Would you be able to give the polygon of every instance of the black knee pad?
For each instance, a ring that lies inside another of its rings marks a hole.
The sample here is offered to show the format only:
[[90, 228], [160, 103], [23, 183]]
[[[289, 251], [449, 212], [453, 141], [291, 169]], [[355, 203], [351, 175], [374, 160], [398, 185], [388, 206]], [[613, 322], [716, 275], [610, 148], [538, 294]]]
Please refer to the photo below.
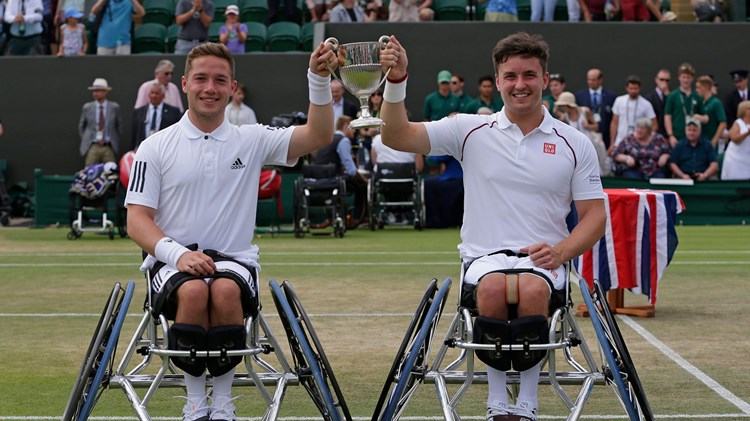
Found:
[[[515, 319], [510, 322], [510, 327], [513, 343], [521, 345], [528, 344], [547, 344], [549, 341], [548, 325], [546, 316], [528, 316]], [[518, 371], [524, 371], [531, 368], [544, 359], [548, 351], [542, 350], [533, 351], [527, 350], [521, 350], [512, 352], [513, 368]]]
[[[212, 351], [217, 350], [219, 351], [224, 350], [241, 350], [246, 348], [246, 331], [244, 325], [226, 325], [210, 328], [206, 338], [208, 350]], [[236, 356], [232, 357], [222, 356], [224, 357], [210, 358], [207, 359], [207, 367], [212, 376], [219, 376], [228, 372], [242, 361], [242, 356]]]
[[[206, 330], [201, 326], [189, 324], [173, 323], [169, 330], [169, 350], [190, 351], [197, 352], [206, 350]], [[172, 362], [180, 369], [193, 376], [200, 376], [205, 372], [206, 366], [206, 359], [195, 357], [170, 357]]]
[[497, 346], [497, 349], [493, 351], [477, 350], [476, 352], [477, 358], [489, 366], [498, 370], [505, 371], [510, 370], [511, 366], [511, 353], [506, 351], [500, 351], [499, 345], [507, 345], [511, 344], [511, 328], [509, 322], [505, 320], [498, 320], [482, 316], [478, 316], [475, 320], [473, 341], [478, 344], [492, 344]]

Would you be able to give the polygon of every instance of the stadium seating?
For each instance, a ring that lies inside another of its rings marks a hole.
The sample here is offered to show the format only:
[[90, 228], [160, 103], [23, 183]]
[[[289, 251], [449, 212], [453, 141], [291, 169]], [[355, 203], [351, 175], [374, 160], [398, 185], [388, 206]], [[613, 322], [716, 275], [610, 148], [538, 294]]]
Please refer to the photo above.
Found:
[[175, 14], [175, 4], [173, 0], [144, 0], [143, 5], [145, 12], [143, 19], [143, 23], [158, 23], [166, 27], [173, 23]]
[[435, 0], [432, 7], [435, 12], [435, 20], [440, 20], [444, 21], [449, 20], [460, 21], [466, 19], [466, 9], [467, 5], [466, 0]]
[[301, 31], [301, 49], [304, 51], [309, 51], [309, 52], [313, 51], [313, 43], [315, 22], [308, 22], [302, 26]]
[[282, 21], [269, 25], [268, 30], [268, 41], [269, 51], [273, 51], [278, 52], [299, 50], [301, 32], [300, 27], [297, 23]]
[[223, 21], [221, 22], [212, 22], [209, 27], [208, 36], [208, 41], [217, 43], [220, 42], [219, 36], [220, 28], [225, 25]]
[[134, 54], [149, 53], [162, 53], [166, 52], [166, 42], [167, 30], [164, 25], [157, 23], [145, 23], [135, 28], [132, 49]]
[[245, 52], [252, 52], [265, 51], [267, 40], [267, 28], [264, 23], [250, 21], [245, 23], [248, 28], [248, 35], [245, 44]]
[[168, 53], [174, 53], [176, 41], [181, 27], [176, 24], [171, 24], [167, 29], [166, 42], [167, 46], [166, 47]]
[[232, 5], [238, 5], [239, 0], [213, 0], [214, 8], [214, 19], [213, 23], [221, 23], [225, 22], [225, 11], [227, 6]]
[[266, 0], [242, 0], [240, 6], [240, 18], [242, 22], [247, 22], [251, 21], [265, 23], [267, 17], [268, 9]]

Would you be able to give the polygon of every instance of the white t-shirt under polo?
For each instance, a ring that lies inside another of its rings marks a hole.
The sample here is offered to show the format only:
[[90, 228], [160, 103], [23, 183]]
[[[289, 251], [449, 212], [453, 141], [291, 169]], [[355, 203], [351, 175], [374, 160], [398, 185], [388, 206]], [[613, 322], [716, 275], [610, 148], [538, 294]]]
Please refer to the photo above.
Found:
[[429, 155], [452, 155], [461, 163], [464, 173], [464, 213], [461, 231], [462, 242], [459, 246], [462, 258], [476, 258], [502, 249], [517, 250], [542, 241], [554, 245], [569, 235], [565, 220], [573, 200], [603, 199], [603, 193], [596, 153], [588, 138], [573, 128], [555, 119], [544, 108], [544, 117], [540, 126], [525, 136], [517, 126], [509, 121], [503, 110], [491, 115], [478, 115], [460, 114], [437, 121], [425, 123], [431, 147]]
[[612, 108], [613, 114], [618, 116], [618, 122], [616, 138], [614, 140], [615, 147], [626, 137], [630, 134], [634, 133], [635, 129], [635, 124], [639, 118], [655, 119], [656, 115], [651, 103], [640, 95], [635, 100], [631, 99], [629, 95], [625, 94], [616, 98]]
[[136, 153], [125, 203], [146, 206], [157, 210], [155, 221], [165, 234], [183, 245], [197, 243], [200, 249], [215, 249], [252, 266], [258, 267], [258, 247], [252, 244], [255, 226], [260, 171], [263, 165], [294, 165], [287, 162], [289, 143], [294, 128], [273, 128], [261, 125], [234, 126], [226, 119], [213, 133], [203, 133], [191, 123], [186, 112], [178, 123], [151, 136], [141, 144]]

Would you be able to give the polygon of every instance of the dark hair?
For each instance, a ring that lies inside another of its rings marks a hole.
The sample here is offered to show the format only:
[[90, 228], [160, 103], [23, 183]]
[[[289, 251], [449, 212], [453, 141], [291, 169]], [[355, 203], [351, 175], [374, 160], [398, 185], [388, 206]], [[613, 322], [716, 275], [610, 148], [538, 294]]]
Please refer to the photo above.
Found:
[[521, 56], [525, 58], [529, 58], [534, 57], [539, 59], [543, 71], [547, 72], [547, 64], [549, 57], [549, 47], [541, 35], [531, 35], [525, 32], [518, 32], [502, 39], [497, 43], [493, 50], [492, 55], [495, 71], [497, 71], [498, 66], [502, 63], [506, 62], [511, 56]]
[[480, 85], [485, 81], [490, 81], [493, 85], [495, 81], [495, 80], [493, 76], [489, 75], [486, 75], [479, 78], [478, 85]]
[[549, 78], [550, 82], [554, 80], [558, 81], [559, 83], [564, 84], [566, 83], [565, 79], [562, 75], [558, 73], [553, 73], [555, 74], [550, 74]]
[[212, 56], [224, 59], [230, 64], [231, 79], [234, 79], [235, 69], [235, 65], [233, 57], [230, 52], [224, 44], [207, 42], [207, 43], [200, 44], [193, 48], [187, 55], [185, 69], [185, 75], [187, 76], [192, 68], [192, 63], [195, 59], [206, 56]]
[[640, 78], [636, 75], [629, 75], [626, 80], [626, 85], [629, 84], [636, 84], [640, 86], [641, 86], [641, 82]]

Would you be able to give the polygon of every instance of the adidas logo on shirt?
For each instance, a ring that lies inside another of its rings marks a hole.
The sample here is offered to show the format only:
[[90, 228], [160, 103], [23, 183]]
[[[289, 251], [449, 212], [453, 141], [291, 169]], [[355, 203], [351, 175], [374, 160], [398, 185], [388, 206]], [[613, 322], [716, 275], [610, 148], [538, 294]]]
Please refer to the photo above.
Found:
[[235, 162], [231, 165], [230, 169], [233, 170], [242, 169], [246, 168], [246, 165], [242, 163], [242, 162], [239, 157], [235, 160]]

